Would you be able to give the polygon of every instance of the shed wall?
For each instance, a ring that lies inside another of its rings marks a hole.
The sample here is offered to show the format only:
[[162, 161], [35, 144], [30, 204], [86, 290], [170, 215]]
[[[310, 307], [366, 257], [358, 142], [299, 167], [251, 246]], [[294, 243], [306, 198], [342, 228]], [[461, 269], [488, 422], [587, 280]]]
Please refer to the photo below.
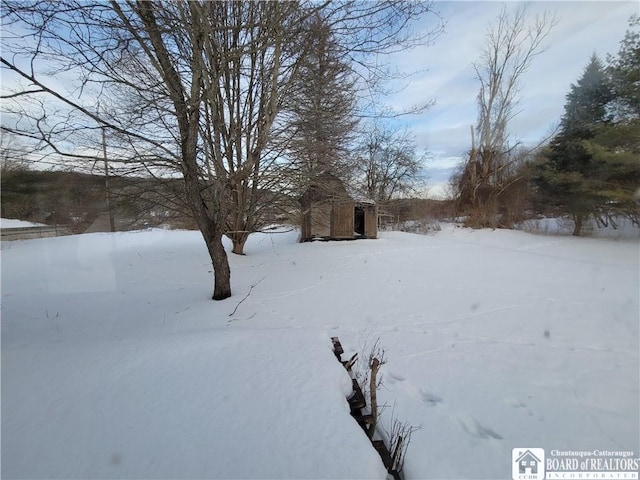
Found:
[[320, 203], [313, 205], [310, 209], [310, 219], [311, 229], [309, 238], [318, 237], [329, 237], [331, 233], [331, 225], [332, 207], [330, 203], [326, 202], [327, 203]]

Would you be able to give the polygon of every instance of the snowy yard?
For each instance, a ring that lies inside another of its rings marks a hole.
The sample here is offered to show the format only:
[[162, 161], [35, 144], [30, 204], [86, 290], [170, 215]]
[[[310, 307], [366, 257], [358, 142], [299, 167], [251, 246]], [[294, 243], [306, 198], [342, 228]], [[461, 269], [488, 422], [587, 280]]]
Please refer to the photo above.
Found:
[[[377, 240], [297, 244], [297, 232], [252, 235], [246, 247], [247, 256], [231, 256], [233, 297], [222, 302], [210, 301], [213, 273], [199, 232], [157, 230], [114, 234], [94, 234], [2, 243], [2, 478], [270, 478], [385, 479], [385, 470], [367, 438], [349, 414], [350, 379], [332, 354], [330, 336], [338, 336], [349, 354], [378, 336], [388, 358], [379, 395], [389, 406], [382, 421], [392, 412], [420, 429], [414, 433], [405, 461], [405, 478], [490, 479], [511, 477], [511, 451], [518, 446], [565, 450], [630, 450], [639, 453], [639, 241], [535, 235], [516, 231], [474, 231], [446, 225], [440, 233], [424, 236], [384, 231]], [[253, 285], [251, 295], [238, 306]]]

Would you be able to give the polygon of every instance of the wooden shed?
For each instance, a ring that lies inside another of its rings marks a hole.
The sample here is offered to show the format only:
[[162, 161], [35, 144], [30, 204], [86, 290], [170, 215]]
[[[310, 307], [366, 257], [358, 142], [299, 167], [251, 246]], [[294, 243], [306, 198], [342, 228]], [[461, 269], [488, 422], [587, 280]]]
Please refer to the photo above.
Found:
[[377, 237], [377, 208], [374, 202], [362, 200], [357, 200], [349, 196], [344, 185], [340, 179], [329, 173], [321, 173], [312, 183], [300, 199], [302, 209], [301, 242], [319, 239], [326, 240], [344, 240]]

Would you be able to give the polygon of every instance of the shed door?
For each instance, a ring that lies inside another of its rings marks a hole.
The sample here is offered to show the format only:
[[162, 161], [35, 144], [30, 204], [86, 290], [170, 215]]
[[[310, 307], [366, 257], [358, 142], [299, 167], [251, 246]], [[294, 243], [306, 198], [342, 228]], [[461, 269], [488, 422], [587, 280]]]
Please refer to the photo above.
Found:
[[365, 210], [364, 215], [364, 221], [365, 227], [364, 231], [365, 237], [370, 238], [377, 238], [377, 206], [373, 205], [369, 205]]
[[353, 201], [345, 201], [341, 202], [335, 202], [333, 205], [331, 223], [331, 237], [338, 239], [354, 238], [354, 210], [355, 206]]

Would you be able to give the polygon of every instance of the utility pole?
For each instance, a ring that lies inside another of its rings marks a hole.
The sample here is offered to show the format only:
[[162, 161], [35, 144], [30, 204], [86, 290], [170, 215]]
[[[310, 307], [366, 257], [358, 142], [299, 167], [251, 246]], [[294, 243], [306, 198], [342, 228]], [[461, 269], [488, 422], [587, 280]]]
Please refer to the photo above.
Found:
[[113, 212], [111, 206], [110, 195], [109, 174], [107, 153], [105, 127], [101, 127], [102, 135], [103, 158], [104, 160], [105, 185], [106, 197], [106, 204], [109, 217], [110, 229], [111, 232], [115, 232], [115, 222]]

